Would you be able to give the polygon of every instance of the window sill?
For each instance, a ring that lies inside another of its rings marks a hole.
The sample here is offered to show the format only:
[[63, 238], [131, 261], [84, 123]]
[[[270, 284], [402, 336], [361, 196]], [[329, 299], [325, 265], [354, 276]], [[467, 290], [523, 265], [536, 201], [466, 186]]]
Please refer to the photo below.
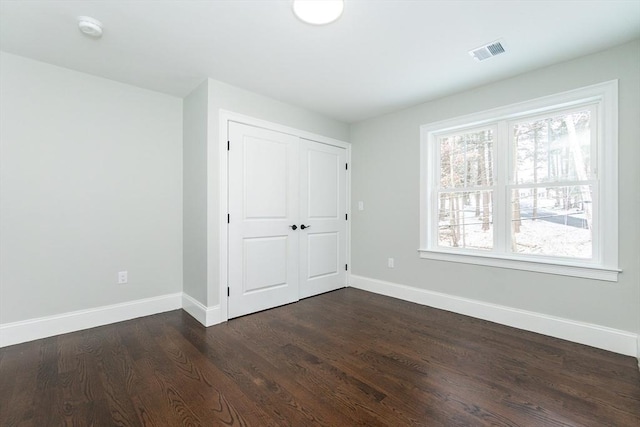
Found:
[[565, 263], [555, 263], [547, 261], [531, 260], [533, 261], [487, 255], [482, 255], [462, 253], [456, 253], [423, 249], [419, 249], [420, 257], [426, 259], [445, 261], [512, 269], [583, 278], [614, 282], [618, 282], [618, 274], [622, 270], [616, 269]]

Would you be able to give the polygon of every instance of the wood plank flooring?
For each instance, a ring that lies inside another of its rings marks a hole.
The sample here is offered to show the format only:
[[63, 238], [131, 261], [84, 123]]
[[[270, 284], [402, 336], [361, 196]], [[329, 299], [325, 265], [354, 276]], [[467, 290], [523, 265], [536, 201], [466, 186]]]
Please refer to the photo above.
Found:
[[0, 426], [333, 426], [640, 426], [640, 376], [637, 359], [349, 288], [240, 318], [206, 329], [181, 310], [8, 347], [0, 350]]

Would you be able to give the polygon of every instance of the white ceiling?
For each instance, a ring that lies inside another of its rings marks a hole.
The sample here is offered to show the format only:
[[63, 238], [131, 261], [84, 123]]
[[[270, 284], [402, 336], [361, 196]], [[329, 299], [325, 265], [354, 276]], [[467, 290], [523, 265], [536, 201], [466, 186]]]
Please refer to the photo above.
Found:
[[[207, 77], [222, 81], [347, 122], [362, 120], [606, 48], [640, 37], [640, 0], [526, 1], [347, 0], [343, 16], [335, 23], [321, 28], [305, 24], [293, 17], [290, 0], [168, 1], [61, 1], [14, 1], [0, 0], [0, 50], [142, 87], [183, 97]], [[467, 51], [499, 38], [508, 52], [483, 62], [475, 62]], [[104, 36], [99, 40], [91, 40], [78, 31], [76, 19], [80, 14], [94, 17], [104, 23]]]

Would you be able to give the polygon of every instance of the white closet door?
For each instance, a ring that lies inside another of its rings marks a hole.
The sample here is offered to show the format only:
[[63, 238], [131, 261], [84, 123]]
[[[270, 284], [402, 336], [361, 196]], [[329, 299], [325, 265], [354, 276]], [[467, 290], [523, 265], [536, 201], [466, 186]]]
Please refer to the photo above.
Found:
[[[231, 318], [296, 301], [299, 297], [298, 281], [299, 275], [298, 265], [300, 224], [299, 219], [299, 139], [293, 136], [237, 123], [229, 122], [230, 149], [228, 154], [229, 212], [229, 243], [228, 262], [229, 282], [228, 317]], [[291, 229], [294, 224], [298, 230]]]
[[307, 140], [300, 139], [300, 219], [302, 223], [300, 232], [300, 299], [340, 288], [346, 286], [346, 275], [345, 266], [347, 261], [346, 250], [347, 245], [346, 190], [346, 149]]

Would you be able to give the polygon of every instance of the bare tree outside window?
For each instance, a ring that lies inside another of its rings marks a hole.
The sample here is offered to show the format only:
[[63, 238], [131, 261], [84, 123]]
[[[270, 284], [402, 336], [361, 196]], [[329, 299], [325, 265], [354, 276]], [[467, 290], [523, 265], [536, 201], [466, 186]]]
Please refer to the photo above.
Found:
[[590, 258], [592, 254], [592, 187], [589, 181], [591, 177], [591, 110], [583, 110], [518, 122], [512, 126], [514, 153], [513, 187], [511, 192], [512, 216], [511, 239], [513, 252], [576, 258]]
[[493, 246], [492, 192], [493, 178], [493, 168], [491, 164], [491, 155], [495, 130], [488, 128], [442, 137], [440, 141], [440, 191], [438, 196], [439, 206], [439, 244], [443, 246], [491, 250]]
[[[582, 110], [518, 121], [511, 124], [512, 149], [510, 159], [512, 181], [508, 190], [511, 252], [577, 258], [590, 258], [592, 254], [592, 188], [590, 183], [591, 153], [591, 110]], [[439, 138], [440, 172], [438, 244], [447, 247], [489, 250], [493, 248], [493, 201], [494, 183], [493, 158], [495, 128], [489, 127], [443, 136]]]

